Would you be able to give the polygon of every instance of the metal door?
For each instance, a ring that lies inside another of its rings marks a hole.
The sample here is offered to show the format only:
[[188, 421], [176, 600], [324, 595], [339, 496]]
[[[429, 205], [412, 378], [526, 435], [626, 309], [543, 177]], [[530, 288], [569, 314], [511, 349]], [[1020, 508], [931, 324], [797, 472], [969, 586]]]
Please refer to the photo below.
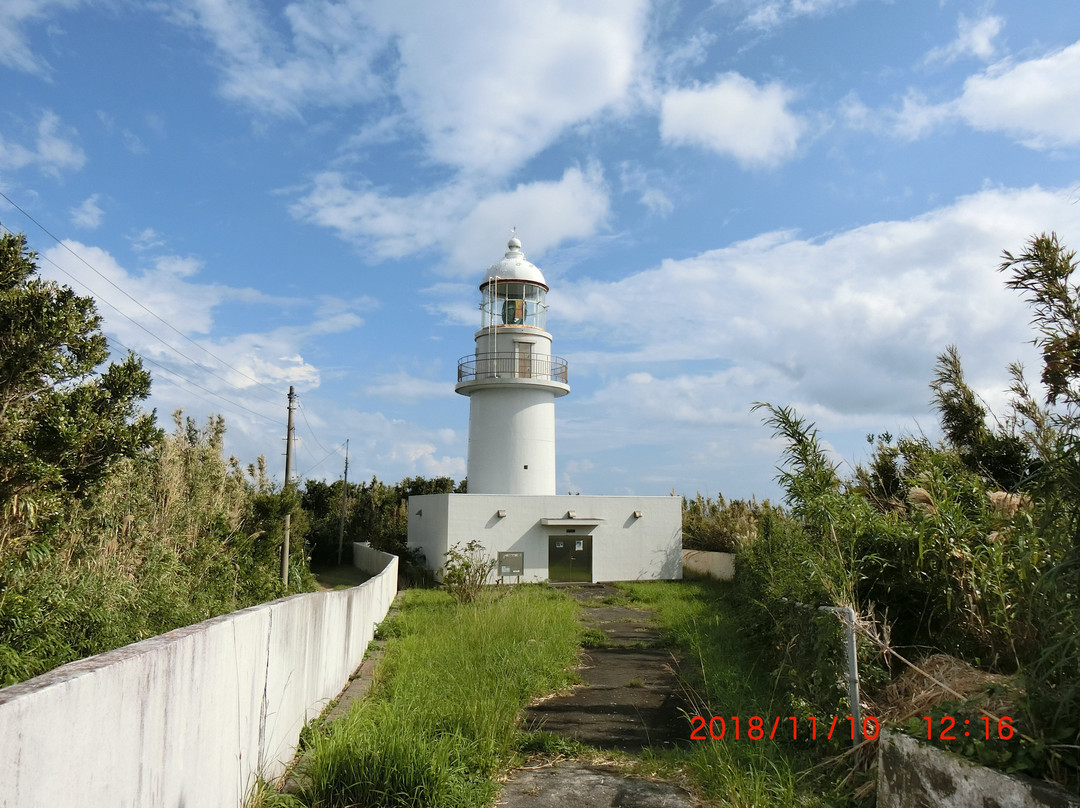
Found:
[[549, 580], [553, 582], [592, 582], [592, 536], [583, 536], [549, 536]]

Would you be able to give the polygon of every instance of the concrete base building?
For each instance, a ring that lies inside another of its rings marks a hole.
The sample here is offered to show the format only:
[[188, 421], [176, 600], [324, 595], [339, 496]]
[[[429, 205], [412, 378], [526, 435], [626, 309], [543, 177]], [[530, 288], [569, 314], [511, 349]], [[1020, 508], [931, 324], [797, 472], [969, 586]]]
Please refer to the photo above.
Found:
[[551, 354], [552, 335], [546, 331], [546, 283], [539, 269], [524, 259], [518, 239], [512, 238], [503, 260], [490, 267], [481, 284], [481, 329], [474, 334], [475, 352], [459, 360], [457, 392], [470, 397], [469, 445], [467, 466], [468, 494], [415, 496], [409, 499], [408, 545], [424, 552], [428, 566], [437, 571], [450, 548], [476, 540], [498, 561], [494, 575], [504, 580], [583, 582], [681, 578], [681, 497], [558, 496], [555, 492], [555, 399], [569, 393], [567, 361]]
[[553, 496], [461, 494], [410, 497], [408, 545], [422, 549], [431, 568], [438, 568], [450, 546], [476, 540], [499, 560], [494, 574], [508, 582], [586, 582], [655, 579], [677, 579], [682, 577], [681, 498], [676, 496], [647, 497]]

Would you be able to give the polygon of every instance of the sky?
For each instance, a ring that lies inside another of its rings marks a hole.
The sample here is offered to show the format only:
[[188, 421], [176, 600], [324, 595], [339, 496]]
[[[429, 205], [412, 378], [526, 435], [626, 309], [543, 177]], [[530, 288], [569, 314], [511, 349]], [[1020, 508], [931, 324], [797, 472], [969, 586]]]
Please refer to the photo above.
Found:
[[548, 282], [553, 352], [569, 361], [570, 394], [556, 402], [557, 493], [783, 498], [776, 477], [783, 449], [753, 403], [790, 406], [814, 425], [844, 475], [868, 457], [867, 434], [939, 434], [929, 387], [938, 355], [955, 344], [971, 385], [998, 414], [1006, 412], [1009, 362], [1020, 361], [1039, 376], [1029, 310], [997, 270], [1004, 250], [1019, 252], [1033, 235], [1050, 231], [1080, 249], [1080, 5], [1073, 0], [503, 0], [499, 2], [178, 0], [0, 0], [0, 222], [38, 250], [41, 274], [95, 297], [115, 356], [137, 351], [154, 378], [148, 406], [168, 428], [176, 408], [197, 419], [224, 414], [227, 450], [247, 464], [261, 454], [282, 480], [287, 389], [297, 390], [295, 471], [300, 479], [340, 477], [348, 438], [350, 480], [466, 475], [468, 399], [453, 392], [458, 359], [472, 352], [485, 268], [502, 258], [512, 227]]

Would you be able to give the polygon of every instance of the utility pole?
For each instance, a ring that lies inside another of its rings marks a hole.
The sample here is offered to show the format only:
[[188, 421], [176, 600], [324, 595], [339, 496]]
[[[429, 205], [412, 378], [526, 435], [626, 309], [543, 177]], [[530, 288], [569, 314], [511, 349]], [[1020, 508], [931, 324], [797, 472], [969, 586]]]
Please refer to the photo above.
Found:
[[[288, 410], [287, 425], [284, 493], [288, 493], [292, 484], [292, 453], [294, 430], [293, 414], [295, 405], [295, 398], [294, 387], [290, 385], [288, 395]], [[284, 538], [281, 557], [281, 576], [284, 586], [288, 588], [291, 520], [291, 512], [285, 515], [284, 530]]]
[[346, 516], [348, 493], [348, 449], [349, 441], [347, 438], [345, 448], [344, 483], [339, 525], [337, 564], [339, 567], [342, 562], [343, 544], [343, 539]]

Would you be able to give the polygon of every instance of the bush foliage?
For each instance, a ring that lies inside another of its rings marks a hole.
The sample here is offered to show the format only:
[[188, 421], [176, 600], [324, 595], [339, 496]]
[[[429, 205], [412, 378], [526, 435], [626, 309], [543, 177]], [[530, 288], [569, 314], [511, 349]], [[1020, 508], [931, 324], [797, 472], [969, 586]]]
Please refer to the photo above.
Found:
[[[345, 564], [351, 557], [351, 542], [368, 542], [376, 549], [396, 554], [408, 561], [416, 561], [407, 545], [408, 514], [407, 509], [408, 498], [415, 495], [465, 492], [466, 481], [457, 484], [449, 477], [426, 478], [418, 476], [406, 478], [395, 484], [384, 483], [373, 477], [369, 482], [344, 484], [340, 479], [329, 484], [318, 480], [306, 480], [301, 502], [312, 523], [309, 537], [313, 559], [322, 563], [337, 563], [340, 535]], [[342, 495], [346, 495], [344, 527], [341, 531]]]
[[754, 541], [758, 533], [760, 524], [765, 515], [776, 511], [767, 500], [760, 504], [754, 499], [727, 502], [720, 493], [715, 500], [698, 493], [694, 499], [683, 498], [682, 521], [683, 547], [687, 549], [721, 552], [735, 552], [741, 547]]
[[944, 438], [938, 445], [920, 436], [869, 435], [871, 458], [849, 478], [841, 478], [814, 428], [789, 407], [760, 404], [766, 423], [787, 445], [781, 477], [792, 517], [769, 511], [758, 522], [757, 539], [741, 545], [736, 583], [750, 603], [753, 628], [771, 640], [776, 675], [788, 683], [799, 708], [834, 714], [845, 708], [837, 620], [808, 606], [850, 605], [859, 613], [862, 642], [860, 668], [864, 686], [885, 683], [891, 674], [885, 644], [919, 656], [942, 651], [997, 672], [1020, 672], [1029, 699], [1021, 730], [1036, 738], [1044, 753], [1030, 756], [1031, 768], [1075, 783], [1080, 736], [1080, 526], [1080, 287], [1072, 280], [1077, 261], [1052, 235], [1035, 237], [1022, 255], [1006, 254], [1001, 269], [1009, 274], [1008, 286], [1023, 291], [1034, 310], [1044, 362], [1041, 380], [1048, 394], [1041, 404], [1031, 392], [1019, 365], [1013, 367], [1012, 405], [1003, 420], [993, 416], [966, 382], [959, 353], [950, 345], [940, 356], [930, 387]]
[[290, 565], [290, 593], [312, 589], [303, 543], [303, 516], [295, 493], [283, 494], [259, 485], [222, 455], [224, 420], [214, 416], [202, 427], [176, 413], [176, 432], [163, 438], [144, 456], [120, 460], [100, 486], [85, 498], [69, 501], [52, 522], [39, 526], [23, 552], [5, 552], [0, 560], [0, 685], [13, 684], [68, 662], [286, 594], [280, 579], [281, 526], [286, 509], [292, 509], [293, 550]]
[[472, 540], [463, 546], [456, 544], [451, 547], [445, 555], [446, 559], [439, 571], [443, 584], [457, 602], [464, 604], [475, 600], [489, 579], [496, 566], [496, 559], [487, 554], [485, 547], [478, 540]]
[[[30, 678], [59, 665], [283, 594], [280, 580], [281, 516], [292, 510], [294, 536], [303, 539], [303, 519], [296, 493], [276, 493], [254, 466], [249, 477], [223, 457], [224, 420], [213, 415], [203, 427], [177, 413], [174, 434], [166, 436], [154, 426], [154, 415], [138, 409], [150, 390], [150, 378], [134, 355], [102, 368], [109, 354], [93, 301], [36, 275], [35, 257], [22, 236], [0, 235], [0, 687]], [[291, 592], [311, 588], [302, 539], [291, 556]]]

